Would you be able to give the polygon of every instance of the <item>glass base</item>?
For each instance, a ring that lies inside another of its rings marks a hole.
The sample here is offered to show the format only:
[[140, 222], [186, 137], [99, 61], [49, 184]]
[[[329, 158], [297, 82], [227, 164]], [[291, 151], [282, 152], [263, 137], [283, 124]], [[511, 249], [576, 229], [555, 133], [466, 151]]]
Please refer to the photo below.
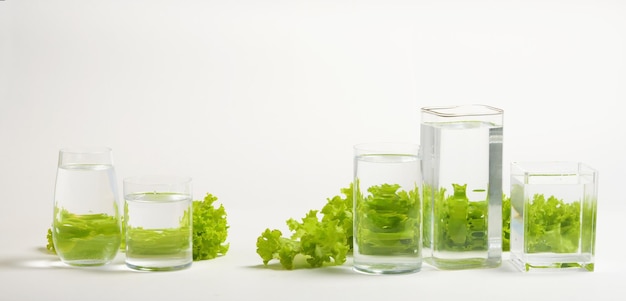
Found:
[[63, 263], [69, 265], [69, 266], [84, 267], [92, 267], [103, 266], [111, 262], [110, 260], [105, 261], [101, 260], [78, 260], [66, 261], [62, 260]]
[[518, 270], [525, 272], [547, 272], [570, 271], [594, 271], [595, 267], [594, 262], [590, 260], [591, 256], [587, 256], [579, 254], [562, 254], [548, 253], [526, 254], [522, 255], [511, 253], [511, 261]]
[[129, 264], [128, 263], [125, 265], [131, 269], [141, 271], [172, 271], [185, 269], [191, 266], [191, 263], [185, 264], [186, 265], [172, 266], [161, 267], [147, 266], [140, 266]]
[[163, 262], [138, 262], [134, 263], [132, 262], [126, 261], [126, 266], [131, 269], [141, 271], [172, 271], [185, 269], [191, 266], [193, 262], [188, 262], [180, 264], [167, 264]]
[[422, 258], [416, 255], [408, 256], [376, 256], [370, 255], [354, 254], [353, 261], [353, 270], [360, 273], [369, 274], [406, 274], [420, 272], [422, 265]]
[[421, 265], [409, 265], [387, 264], [375, 264], [371, 265], [354, 265], [353, 270], [360, 273], [374, 275], [397, 274], [407, 274], [416, 273], [421, 270]]
[[424, 258], [425, 262], [434, 267], [441, 270], [457, 270], [468, 269], [491, 268], [496, 268], [502, 265], [502, 252], [497, 248], [493, 248], [492, 250], [486, 251], [466, 251], [458, 252], [442, 251], [432, 252], [428, 249], [427, 252], [432, 254]]
[[491, 268], [498, 268], [501, 264], [501, 258], [494, 258], [490, 259], [478, 258], [454, 259], [427, 258], [426, 258], [425, 259], [426, 263], [438, 269], [443, 270], [457, 270], [468, 269]]

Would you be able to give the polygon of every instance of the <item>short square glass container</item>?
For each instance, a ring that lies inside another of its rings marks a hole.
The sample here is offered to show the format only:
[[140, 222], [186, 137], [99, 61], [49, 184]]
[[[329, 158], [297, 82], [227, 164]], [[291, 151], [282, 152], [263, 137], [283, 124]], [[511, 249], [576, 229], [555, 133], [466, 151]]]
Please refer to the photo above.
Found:
[[598, 171], [582, 162], [512, 162], [511, 167], [511, 185], [510, 189], [511, 205], [511, 239], [510, 254], [511, 262], [520, 270], [526, 272], [575, 270], [594, 271], [597, 209]]

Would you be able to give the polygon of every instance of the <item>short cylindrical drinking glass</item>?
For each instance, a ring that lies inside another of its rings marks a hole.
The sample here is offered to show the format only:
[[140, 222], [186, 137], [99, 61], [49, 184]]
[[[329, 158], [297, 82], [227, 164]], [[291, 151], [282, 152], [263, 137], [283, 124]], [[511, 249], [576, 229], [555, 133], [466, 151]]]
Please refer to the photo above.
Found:
[[162, 271], [183, 269], [189, 267], [192, 263], [192, 186], [191, 179], [184, 177], [151, 175], [147, 176], [132, 177], [124, 179], [124, 193], [125, 201], [124, 214], [126, 246], [126, 264], [130, 269], [150, 271]]

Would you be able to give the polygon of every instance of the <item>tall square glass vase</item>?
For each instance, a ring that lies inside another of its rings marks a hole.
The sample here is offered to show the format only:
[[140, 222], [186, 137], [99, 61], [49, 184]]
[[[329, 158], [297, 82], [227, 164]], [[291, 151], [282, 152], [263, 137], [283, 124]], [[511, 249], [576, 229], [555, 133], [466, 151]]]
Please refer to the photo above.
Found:
[[571, 270], [594, 271], [598, 174], [596, 170], [580, 162], [512, 162], [511, 170], [511, 261], [519, 270], [527, 272], [538, 271], [560, 271]]
[[502, 210], [503, 110], [485, 105], [462, 105], [446, 107], [426, 107], [421, 110], [421, 123], [420, 154], [422, 162], [423, 224], [423, 254], [425, 262], [439, 269], [455, 269], [490, 268], [500, 266], [502, 259]]

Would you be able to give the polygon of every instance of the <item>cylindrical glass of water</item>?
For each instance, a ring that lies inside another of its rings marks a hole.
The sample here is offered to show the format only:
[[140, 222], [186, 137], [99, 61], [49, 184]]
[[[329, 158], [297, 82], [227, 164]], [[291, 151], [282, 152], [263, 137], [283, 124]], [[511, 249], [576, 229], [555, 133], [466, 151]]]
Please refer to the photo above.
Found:
[[52, 230], [52, 237], [55, 250], [62, 261], [67, 264], [77, 266], [94, 266], [107, 264], [114, 259], [120, 247], [121, 237], [121, 223], [118, 208], [118, 194], [115, 170], [112, 161], [112, 152], [110, 148], [102, 147], [88, 147], [86, 148], [65, 148], [60, 150], [59, 155], [54, 196], [54, 204]]
[[419, 146], [413, 144], [391, 143], [368, 143], [354, 146], [354, 176], [353, 189], [354, 205], [353, 210], [354, 214], [353, 267], [355, 271], [371, 274], [396, 274], [417, 272], [421, 270], [422, 263], [421, 244], [421, 219], [419, 186], [421, 181], [418, 154]]
[[502, 244], [502, 191], [503, 110], [485, 105], [461, 105], [445, 107], [426, 107], [421, 109], [421, 143], [423, 210], [424, 214], [423, 237], [424, 260], [438, 269], [457, 269], [497, 267], [501, 264]]
[[126, 264], [130, 269], [149, 271], [163, 271], [184, 269], [192, 265], [192, 182], [191, 178], [165, 175], [148, 175], [125, 178], [123, 183], [125, 200], [124, 213], [126, 252]]

